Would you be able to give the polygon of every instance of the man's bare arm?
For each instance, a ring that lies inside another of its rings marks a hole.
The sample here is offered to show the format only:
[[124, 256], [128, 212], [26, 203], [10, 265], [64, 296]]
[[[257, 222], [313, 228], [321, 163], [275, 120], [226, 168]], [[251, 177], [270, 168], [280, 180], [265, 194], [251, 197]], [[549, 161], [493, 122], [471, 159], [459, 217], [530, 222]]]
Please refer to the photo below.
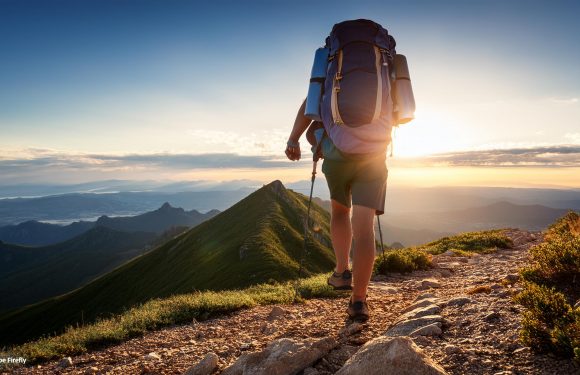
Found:
[[304, 115], [306, 100], [304, 100], [296, 116], [295, 122], [287, 143], [287, 147], [285, 151], [287, 157], [291, 160], [299, 160], [301, 156], [300, 146], [298, 142], [301, 136], [311, 123], [311, 120]]

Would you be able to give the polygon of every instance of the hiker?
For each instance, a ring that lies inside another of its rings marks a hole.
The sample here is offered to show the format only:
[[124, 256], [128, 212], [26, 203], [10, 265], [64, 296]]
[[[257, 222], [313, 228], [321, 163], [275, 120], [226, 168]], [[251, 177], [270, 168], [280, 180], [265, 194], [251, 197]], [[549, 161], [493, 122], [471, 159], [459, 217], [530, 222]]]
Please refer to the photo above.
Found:
[[[291, 161], [301, 160], [301, 151], [299, 141], [302, 134], [308, 129], [307, 138], [313, 145], [314, 159], [323, 158], [322, 170], [326, 178], [331, 198], [331, 237], [337, 265], [327, 282], [336, 289], [352, 290], [347, 312], [352, 320], [365, 321], [369, 318], [369, 310], [366, 298], [375, 258], [375, 248], [374, 216], [384, 214], [387, 181], [386, 150], [391, 141], [391, 128], [397, 122], [391, 92], [391, 81], [394, 75], [393, 60], [395, 53], [395, 41], [382, 26], [367, 20], [353, 20], [336, 24], [326, 42], [326, 46], [317, 51], [313, 68], [308, 97], [300, 107], [287, 143], [286, 154]], [[354, 241], [352, 272], [349, 268], [349, 256], [353, 237]]]

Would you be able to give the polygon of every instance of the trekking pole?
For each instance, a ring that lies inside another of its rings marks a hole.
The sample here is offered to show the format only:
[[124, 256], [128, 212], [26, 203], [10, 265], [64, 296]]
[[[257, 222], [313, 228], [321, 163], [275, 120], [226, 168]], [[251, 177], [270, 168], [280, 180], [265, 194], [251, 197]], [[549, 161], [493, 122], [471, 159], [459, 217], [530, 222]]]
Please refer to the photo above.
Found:
[[377, 219], [378, 229], [379, 229], [380, 243], [381, 248], [383, 257], [384, 257], [384, 250], [383, 239], [381, 227], [379, 216], [380, 215], [376, 215]]
[[300, 254], [299, 266], [298, 279], [296, 285], [295, 296], [295, 300], [299, 293], [299, 285], [302, 274], [305, 257], [307, 250], [307, 243], [308, 233], [310, 226], [310, 215], [314, 184], [316, 175], [317, 163], [319, 159], [318, 155], [318, 151], [321, 142], [319, 142], [316, 147], [314, 152], [313, 159], [313, 165], [311, 177], [311, 185], [308, 204], [307, 209], [307, 214], [306, 221], [304, 224], [303, 241], [303, 245], [302, 250]]

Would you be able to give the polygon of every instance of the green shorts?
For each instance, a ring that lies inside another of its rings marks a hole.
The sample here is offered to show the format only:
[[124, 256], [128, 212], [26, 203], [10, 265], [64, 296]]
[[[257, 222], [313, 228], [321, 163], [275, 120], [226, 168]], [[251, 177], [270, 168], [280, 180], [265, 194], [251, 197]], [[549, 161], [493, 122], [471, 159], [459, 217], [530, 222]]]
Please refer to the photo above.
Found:
[[363, 160], [334, 160], [324, 159], [322, 167], [322, 170], [325, 175], [330, 192], [331, 199], [335, 200], [344, 206], [351, 207], [351, 200], [353, 205], [358, 205], [375, 209], [377, 214], [380, 215], [384, 213], [384, 209], [386, 196], [386, 188], [388, 171], [386, 165], [386, 155]]

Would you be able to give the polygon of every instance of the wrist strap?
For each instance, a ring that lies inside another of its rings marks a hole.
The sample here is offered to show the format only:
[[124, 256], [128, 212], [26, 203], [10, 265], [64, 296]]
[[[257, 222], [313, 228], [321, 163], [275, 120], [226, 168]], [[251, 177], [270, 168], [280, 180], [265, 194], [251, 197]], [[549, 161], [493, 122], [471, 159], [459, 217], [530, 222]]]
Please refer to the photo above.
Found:
[[290, 140], [287, 141], [287, 146], [292, 147], [300, 148], [298, 147], [300, 147], [299, 142], [295, 142]]

